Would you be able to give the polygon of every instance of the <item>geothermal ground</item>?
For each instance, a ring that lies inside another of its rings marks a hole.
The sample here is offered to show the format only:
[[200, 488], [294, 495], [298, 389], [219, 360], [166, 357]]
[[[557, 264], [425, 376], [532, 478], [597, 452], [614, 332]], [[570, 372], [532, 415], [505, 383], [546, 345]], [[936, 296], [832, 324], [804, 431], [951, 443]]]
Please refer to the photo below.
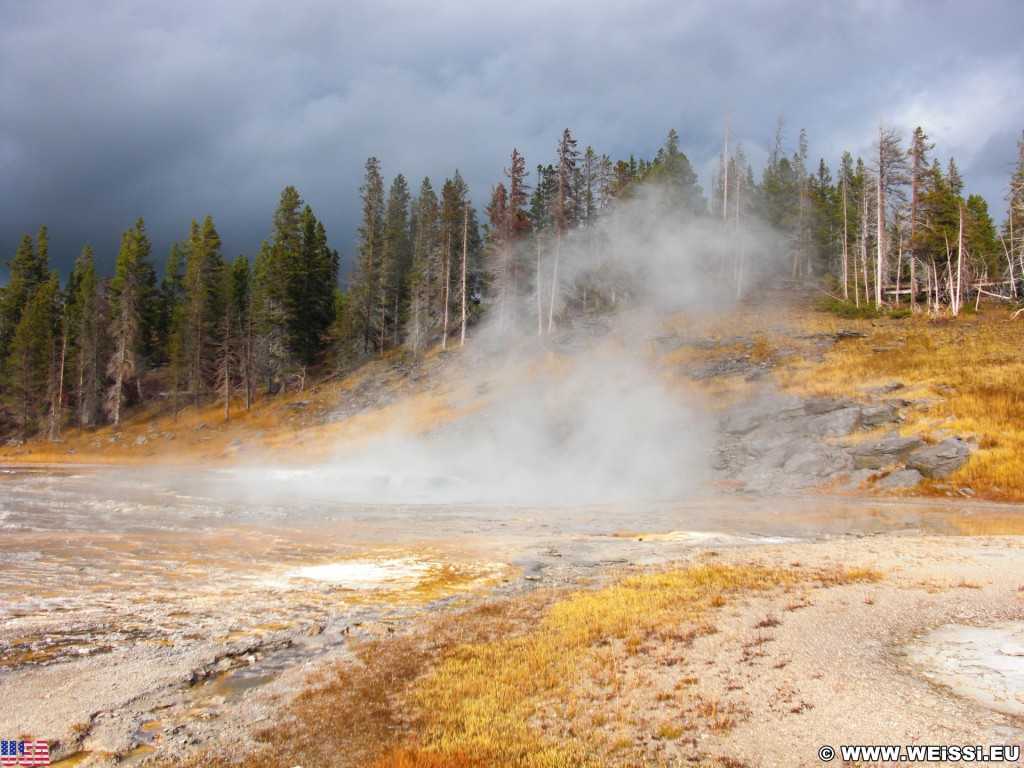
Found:
[[[1, 490], [0, 737], [44, 739], [64, 765], [470, 765], [820, 765], [819, 747], [864, 744], [1020, 745], [1024, 735], [1024, 509], [1003, 452], [1017, 438], [970, 411], [971, 377], [939, 359], [939, 374], [912, 368], [918, 335], [904, 325], [786, 315], [771, 300], [746, 317], [582, 317], [550, 338], [504, 344], [490, 337], [449, 355], [379, 361], [341, 384], [320, 384], [219, 424], [216, 411], [145, 414], [122, 431], [69, 436], [65, 444], [8, 446]], [[1012, 337], [1018, 326], [979, 316], [972, 339]], [[937, 339], [964, 329], [923, 328]], [[986, 346], [988, 364], [1007, 366]]]

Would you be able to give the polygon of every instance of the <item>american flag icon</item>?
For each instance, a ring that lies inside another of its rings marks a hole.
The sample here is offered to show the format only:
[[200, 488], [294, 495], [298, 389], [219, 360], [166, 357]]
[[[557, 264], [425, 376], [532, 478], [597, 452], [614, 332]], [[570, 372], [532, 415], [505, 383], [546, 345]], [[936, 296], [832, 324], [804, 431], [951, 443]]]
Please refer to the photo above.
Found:
[[50, 761], [48, 741], [43, 740], [0, 740], [0, 766], [50, 766]]

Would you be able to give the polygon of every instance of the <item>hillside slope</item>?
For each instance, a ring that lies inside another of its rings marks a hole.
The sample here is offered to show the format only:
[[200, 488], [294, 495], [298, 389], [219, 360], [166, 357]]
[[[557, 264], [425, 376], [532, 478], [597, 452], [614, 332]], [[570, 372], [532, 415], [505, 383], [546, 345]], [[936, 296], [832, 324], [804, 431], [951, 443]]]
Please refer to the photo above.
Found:
[[[844, 411], [857, 423], [847, 432], [835, 426], [844, 417], [836, 415], [825, 431], [797, 420], [781, 431], [843, 450], [842, 471], [818, 474], [794, 487], [829, 486], [836, 490], [976, 496], [1000, 500], [1024, 500], [1024, 358], [1024, 324], [998, 305], [954, 320], [931, 321], [923, 317], [852, 319], [810, 309], [806, 293], [793, 302], [792, 288], [768, 290], [720, 313], [646, 314], [638, 311], [576, 316], [548, 336], [499, 337], [482, 330], [464, 347], [443, 353], [435, 349], [420, 359], [399, 353], [370, 361], [342, 379], [320, 381], [277, 397], [258, 396], [250, 413], [235, 402], [228, 421], [218, 403], [172, 413], [168, 403], [157, 402], [135, 411], [123, 427], [65, 434], [62, 442], [31, 441], [2, 447], [0, 461], [54, 463], [156, 462], [209, 464], [250, 463], [311, 464], [357, 453], [383, 436], [440, 439], [450, 465], [461, 462], [460, 446], [495, 446], [494, 461], [542, 461], [546, 451], [561, 461], [595, 443], [644, 445], [648, 459], [676, 450], [673, 467], [690, 460], [707, 464], [709, 481], [718, 486], [745, 488], [755, 474], [755, 490], [791, 489], [783, 475], [751, 471], [765, 445], [734, 439], [749, 433], [764, 436], [766, 422], [780, 422], [780, 401], [829, 412]], [[919, 450], [945, 442], [969, 451], [969, 461], [950, 475], [919, 478], [908, 475], [906, 446]], [[690, 442], [657, 432], [677, 406], [689, 421], [674, 425], [675, 432], [696, 431]], [[611, 468], [629, 459], [617, 454], [606, 457]], [[745, 415], [756, 417], [750, 424], [731, 430]], [[872, 445], [882, 457], [862, 458]], [[779, 464], [800, 467], [791, 454]], [[708, 428], [720, 436], [712, 450]]]

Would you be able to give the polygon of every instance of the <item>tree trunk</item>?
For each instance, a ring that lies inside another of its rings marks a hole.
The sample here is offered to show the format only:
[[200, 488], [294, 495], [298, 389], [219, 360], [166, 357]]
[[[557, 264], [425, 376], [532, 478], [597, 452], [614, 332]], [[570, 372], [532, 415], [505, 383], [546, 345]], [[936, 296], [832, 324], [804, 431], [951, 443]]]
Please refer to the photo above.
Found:
[[885, 227], [885, 196], [884, 189], [885, 177], [883, 164], [884, 160], [880, 141], [879, 168], [877, 190], [877, 221], [876, 244], [875, 293], [875, 305], [876, 309], [882, 305], [882, 291], [885, 273], [886, 238]]
[[[860, 293], [859, 288], [858, 260], [855, 256], [852, 261], [853, 267], [853, 281], [855, 292], [855, 306], [859, 307], [860, 305], [859, 297]], [[848, 292], [846, 296], [848, 297]]]
[[963, 291], [964, 248], [964, 217], [963, 212], [964, 208], [962, 204], [959, 207], [959, 215], [958, 238], [957, 254], [956, 293], [956, 304], [957, 310], [954, 314], [958, 312], [962, 303]]
[[542, 298], [541, 291], [542, 287], [541, 272], [541, 238], [539, 233], [537, 239], [536, 268], [536, 303], [538, 326], [538, 335], [543, 335], [543, 321]]
[[441, 349], [444, 352], [447, 348], [447, 342], [449, 326], [450, 286], [451, 282], [451, 267], [450, 248], [448, 254], [444, 260], [444, 285], [442, 286], [443, 310]]
[[54, 440], [59, 438], [61, 434], [65, 370], [66, 354], [68, 338], [68, 332], [67, 321], [65, 320], [62, 331], [61, 348], [58, 369], [58, 379], [56, 383], [56, 389], [51, 406], [50, 440]]
[[843, 291], [844, 299], [848, 301], [849, 297], [849, 266], [848, 237], [847, 180], [844, 166], [842, 185], [843, 225], [842, 246], [843, 270]]
[[727, 222], [728, 218], [728, 194], [729, 182], [728, 178], [729, 172], [729, 152], [728, 139], [729, 135], [728, 116], [727, 114], [724, 129], [723, 154], [723, 176], [722, 180], [723, 194], [722, 208], [723, 214], [723, 222]]
[[902, 271], [903, 247], [903, 239], [901, 233], [899, 244], [897, 258], [897, 263], [894, 304], [898, 307], [900, 303], [900, 295]]
[[556, 226], [556, 242], [551, 294], [549, 306], [548, 325], [548, 333], [552, 332], [554, 328], [554, 313], [556, 304], [556, 300], [559, 292], [559, 266], [560, 248], [561, 232], [560, 228]]
[[461, 290], [461, 323], [460, 346], [464, 346], [465, 342], [467, 325], [467, 278], [468, 256], [468, 201], [465, 206], [463, 234], [462, 255]]

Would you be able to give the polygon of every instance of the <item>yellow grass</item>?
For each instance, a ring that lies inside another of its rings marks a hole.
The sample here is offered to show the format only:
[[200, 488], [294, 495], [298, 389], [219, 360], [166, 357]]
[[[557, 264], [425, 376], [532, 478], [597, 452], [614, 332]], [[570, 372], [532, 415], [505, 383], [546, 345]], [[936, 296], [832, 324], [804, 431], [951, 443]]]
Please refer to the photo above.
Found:
[[[793, 587], [812, 576], [798, 572], [749, 566], [728, 567], [701, 564], [677, 571], [628, 577], [600, 590], [579, 592], [551, 606], [533, 633], [486, 643], [458, 646], [417, 687], [415, 703], [423, 718], [415, 749], [442, 758], [472, 756], [491, 766], [583, 766], [608, 764], [608, 754], [631, 749], [618, 735], [604, 736], [595, 730], [613, 728], [623, 715], [584, 718], [581, 727], [567, 730], [565, 725], [583, 716], [595, 683], [601, 683], [602, 668], [610, 668], [604, 683], [614, 686], [614, 668], [624, 657], [647, 652], [665, 636], [685, 636], [685, 627], [705, 627], [708, 615], [738, 593]], [[727, 731], [734, 713], [717, 711], [713, 702], [698, 702], [692, 709], [695, 717], [707, 719], [710, 728]], [[665, 723], [660, 730], [663, 737], [682, 731], [680, 723]], [[838, 573], [818, 577], [837, 584]], [[377, 764], [383, 768], [399, 765], [385, 760]]]
[[890, 396], [912, 402], [900, 431], [905, 434], [918, 434], [934, 442], [951, 435], [974, 440], [980, 447], [965, 467], [948, 479], [955, 486], [968, 487], [985, 498], [1024, 501], [1024, 476], [1021, 459], [1024, 454], [1024, 322], [1008, 320], [1006, 310], [985, 307], [979, 314], [934, 323], [923, 317], [843, 321], [844, 327], [866, 333], [868, 338], [842, 340], [829, 349], [822, 364], [802, 360], [777, 370], [777, 380], [784, 391], [803, 396], [851, 397], [864, 401], [866, 390], [897, 380], [907, 385]]
[[[509, 766], [638, 766], [647, 764], [633, 733], [632, 715], [623, 706], [623, 691], [615, 692], [631, 655], [659, 653], [662, 646], [686, 647], [697, 635], [712, 632], [715, 610], [746, 594], [877, 580], [876, 571], [773, 569], [752, 565], [697, 564], [678, 571], [623, 576], [604, 588], [562, 596], [542, 591], [517, 599], [479, 605], [460, 614], [436, 616], [415, 633], [353, 644], [356, 660], [322, 670], [296, 697], [276, 709], [275, 721], [256, 734], [262, 745], [232, 758], [198, 753], [184, 765], [224, 768], [239, 759], [252, 768], [279, 766], [285, 754], [289, 765], [367, 765], [376, 768], [493, 768]], [[661, 739], [674, 739], [698, 727], [713, 733], [726, 733], [743, 714], [698, 691], [689, 677], [660, 699], [667, 707], [651, 730]], [[712, 760], [696, 765], [736, 765]]]

